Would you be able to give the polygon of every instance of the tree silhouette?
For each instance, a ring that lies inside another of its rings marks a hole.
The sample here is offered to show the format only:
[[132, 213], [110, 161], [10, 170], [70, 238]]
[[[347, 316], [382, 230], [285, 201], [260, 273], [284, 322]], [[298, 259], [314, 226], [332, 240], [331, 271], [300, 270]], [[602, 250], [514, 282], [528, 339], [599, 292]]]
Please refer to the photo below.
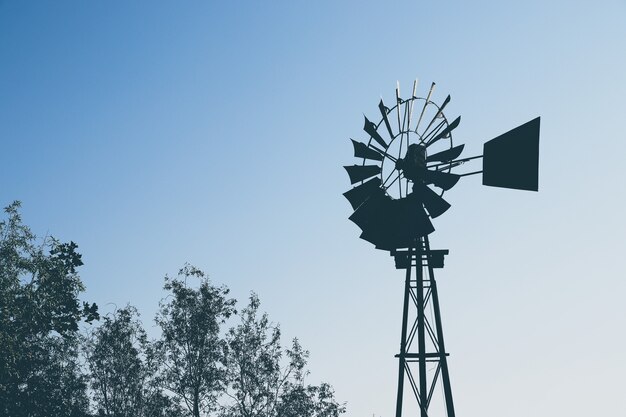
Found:
[[19, 212], [20, 203], [16, 202], [5, 208], [6, 218], [0, 222], [0, 416], [21, 417], [90, 417], [95, 416], [132, 417], [338, 417], [346, 408], [335, 400], [332, 388], [329, 384], [311, 385], [306, 383], [308, 354], [295, 338], [290, 349], [281, 347], [279, 326], [272, 324], [266, 314], [259, 314], [260, 301], [254, 292], [239, 316], [239, 323], [227, 331], [223, 328], [230, 317], [236, 315], [234, 299], [228, 298], [229, 290], [225, 287], [214, 286], [202, 271], [186, 264], [173, 279], [166, 276], [164, 288], [167, 294], [161, 301], [155, 320], [161, 331], [160, 338], [149, 341], [136, 309], [130, 305], [103, 317], [102, 324], [85, 335], [78, 330], [81, 322], [90, 323], [99, 318], [97, 306], [80, 301], [78, 297], [84, 288], [77, 271], [82, 262], [75, 243], [62, 243], [51, 237], [40, 240], [22, 222]]
[[[213, 286], [203, 272], [192, 266], [186, 265], [175, 278], [166, 277], [164, 289], [170, 293], [160, 304], [160, 310], [155, 319], [162, 332], [161, 338], [154, 343], [155, 359], [162, 365], [159, 370], [159, 378], [163, 386], [182, 401], [194, 417], [200, 417], [201, 413], [209, 413], [217, 409], [217, 401], [223, 390], [226, 370], [222, 366], [225, 343], [220, 336], [220, 330], [226, 319], [234, 313], [235, 300], [227, 298], [228, 288]], [[200, 279], [199, 289], [194, 289], [186, 284], [189, 278]]]
[[319, 386], [305, 385], [305, 379], [308, 374], [306, 367], [309, 352], [302, 349], [297, 339], [293, 340], [291, 349], [283, 350], [280, 341], [280, 329], [278, 325], [272, 325], [266, 313], [259, 314], [260, 302], [258, 296], [252, 292], [247, 307], [242, 310], [240, 324], [229, 330], [226, 339], [228, 344], [227, 363], [229, 388], [225, 394], [233, 401], [222, 408], [222, 415], [233, 417], [280, 417], [287, 416], [310, 417], [334, 417], [344, 412], [346, 408], [335, 401], [332, 389], [329, 385], [324, 383]]
[[15, 202], [4, 209], [8, 218], [0, 223], [0, 414], [10, 416], [82, 416], [88, 411], [85, 378], [78, 363], [78, 323], [83, 320], [90, 323], [98, 317], [97, 306], [79, 302], [78, 295], [85, 289], [76, 270], [82, 263], [76, 243], [62, 243], [53, 238], [46, 238], [38, 244], [35, 235], [23, 224], [18, 211], [21, 203]]
[[93, 332], [87, 340], [86, 347], [92, 391], [92, 397], [99, 415], [121, 417], [148, 417], [181, 415], [181, 410], [170, 397], [164, 395], [155, 380], [151, 349], [137, 311], [134, 307], [128, 306], [105, 317], [101, 326]]

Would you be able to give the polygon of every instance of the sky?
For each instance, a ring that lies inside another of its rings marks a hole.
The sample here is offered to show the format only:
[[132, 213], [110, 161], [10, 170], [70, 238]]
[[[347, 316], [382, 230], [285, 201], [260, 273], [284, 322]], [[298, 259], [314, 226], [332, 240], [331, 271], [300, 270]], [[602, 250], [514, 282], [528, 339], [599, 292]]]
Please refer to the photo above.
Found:
[[623, 391], [625, 370], [626, 322], [624, 250], [626, 185], [624, 118], [626, 89], [626, 1], [496, 1], [298, 1], [133, 1], [0, 1], [0, 205], [21, 200], [23, 218], [36, 234], [78, 243], [85, 264], [80, 272], [87, 289], [83, 296], [106, 312], [130, 303], [138, 307], [151, 335], [165, 274], [173, 275], [187, 262], [206, 271], [214, 283], [227, 285], [242, 307], [251, 290], [259, 294], [263, 308], [281, 328], [285, 342], [296, 336], [310, 352], [310, 382], [326, 381], [334, 386], [338, 400], [347, 402], [348, 416], [394, 415], [403, 279], [389, 255], [358, 238], [360, 230], [346, 218], [353, 212], [341, 194], [351, 187], [342, 166], [354, 163], [349, 137], [364, 140], [363, 114], [376, 118], [379, 98], [391, 103], [397, 80], [404, 92], [419, 77], [418, 95], [424, 96], [431, 82], [438, 83], [433, 98], [439, 103], [450, 93], [449, 116], [463, 115], [454, 140], [466, 144], [465, 156], [480, 154], [485, 141], [541, 115], [539, 193], [483, 187], [479, 177], [466, 177], [445, 196], [453, 208], [436, 220], [430, 246], [451, 251], [437, 277], [455, 406], [459, 415], [553, 416], [626, 415]]

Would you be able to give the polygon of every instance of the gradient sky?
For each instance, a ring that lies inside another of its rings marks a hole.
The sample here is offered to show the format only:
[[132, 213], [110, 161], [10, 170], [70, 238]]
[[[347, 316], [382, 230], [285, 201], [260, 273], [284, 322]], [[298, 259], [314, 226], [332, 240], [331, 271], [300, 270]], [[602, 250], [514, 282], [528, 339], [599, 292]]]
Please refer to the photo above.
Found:
[[625, 416], [626, 324], [624, 248], [626, 187], [624, 116], [626, 109], [626, 4], [625, 0], [492, 2], [250, 1], [32, 1], [0, 0], [0, 204], [22, 200], [24, 221], [40, 236], [48, 234], [78, 243], [85, 263], [80, 272], [88, 289], [83, 298], [97, 302], [104, 313], [129, 302], [138, 307], [151, 334], [156, 334], [151, 321], [162, 294], [162, 278], [189, 262], [205, 270], [216, 284], [226, 284], [243, 304], [250, 290], [256, 291], [272, 320], [281, 323], [285, 341], [296, 335], [311, 352], [311, 382], [326, 380], [335, 387], [337, 398], [348, 403], [348, 416], [392, 416], [394, 410], [403, 277], [387, 254], [358, 239], [359, 229], [347, 219], [352, 210], [341, 195], [350, 185], [342, 166], [353, 163], [350, 137], [362, 138], [362, 114], [376, 116], [380, 96], [391, 102], [397, 79], [405, 93], [415, 77], [420, 78], [419, 95], [424, 95], [430, 82], [437, 81], [436, 102], [451, 94], [448, 116], [463, 115], [454, 140], [466, 144], [466, 155], [479, 154], [484, 141], [541, 115], [540, 191], [536, 193], [482, 187], [479, 178], [466, 177], [445, 197], [454, 207], [436, 221], [431, 246], [450, 249], [445, 268], [437, 274], [456, 410], [461, 416]]

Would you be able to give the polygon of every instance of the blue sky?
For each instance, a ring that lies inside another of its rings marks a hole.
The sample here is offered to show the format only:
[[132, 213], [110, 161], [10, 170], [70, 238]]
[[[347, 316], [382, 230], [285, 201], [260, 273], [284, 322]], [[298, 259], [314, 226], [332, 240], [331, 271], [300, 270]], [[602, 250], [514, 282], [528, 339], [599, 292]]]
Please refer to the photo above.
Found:
[[542, 116], [539, 194], [482, 187], [479, 178], [466, 178], [445, 197], [454, 207], [437, 220], [431, 246], [451, 250], [438, 279], [456, 408], [463, 415], [549, 416], [624, 415], [626, 407], [621, 399], [626, 363], [620, 355], [626, 349], [623, 262], [626, 140], [623, 127], [626, 90], [626, 5], [625, 1], [429, 2], [284, 1], [264, 2], [0, 1], [0, 204], [22, 200], [24, 220], [38, 234], [78, 242], [86, 265], [82, 269], [87, 299], [96, 301], [105, 312], [129, 302], [138, 307], [149, 324], [162, 294], [162, 277], [189, 262], [207, 271], [215, 283], [224, 283], [242, 302], [253, 289], [274, 321], [280, 322], [286, 339], [297, 336], [311, 352], [312, 381], [323, 379], [334, 385], [339, 399], [348, 401], [349, 416], [391, 416], [394, 408], [403, 275], [394, 269], [392, 259], [358, 238], [358, 228], [347, 220], [351, 208], [341, 195], [350, 185], [341, 165], [352, 164], [350, 137], [362, 138], [362, 114], [376, 115], [380, 96], [390, 103], [397, 80], [405, 92], [417, 76], [420, 96], [434, 80], [437, 102], [452, 94], [447, 113], [464, 117], [454, 139], [466, 145], [467, 155], [480, 153], [483, 142], [535, 117]]

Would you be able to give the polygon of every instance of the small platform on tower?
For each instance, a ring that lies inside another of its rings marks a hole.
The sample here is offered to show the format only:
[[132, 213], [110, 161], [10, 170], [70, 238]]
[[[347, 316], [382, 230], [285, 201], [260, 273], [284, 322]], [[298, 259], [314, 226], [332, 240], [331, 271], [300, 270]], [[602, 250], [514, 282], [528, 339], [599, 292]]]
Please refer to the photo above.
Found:
[[[439, 250], [422, 250], [422, 265], [425, 266], [429, 265], [433, 268], [444, 268], [444, 257], [449, 254], [449, 250], [445, 249], [441, 249]], [[395, 250], [390, 252], [390, 256], [394, 256], [396, 269], [405, 269], [415, 265], [415, 260], [416, 254], [413, 250], [409, 256], [409, 250]]]

